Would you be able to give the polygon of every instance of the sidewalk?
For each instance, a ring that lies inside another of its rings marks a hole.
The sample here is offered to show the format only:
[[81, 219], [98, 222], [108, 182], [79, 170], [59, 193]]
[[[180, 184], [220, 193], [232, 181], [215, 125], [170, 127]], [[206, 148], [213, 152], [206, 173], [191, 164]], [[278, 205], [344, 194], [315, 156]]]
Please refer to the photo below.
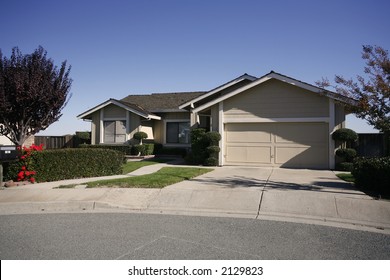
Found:
[[[101, 188], [85, 189], [84, 182], [112, 178], [119, 178], [149, 174], [155, 172], [168, 164], [157, 164], [144, 167], [126, 175], [79, 179], [22, 186], [0, 190], [0, 214], [71, 212], [131, 212], [237, 217], [317, 224], [378, 232], [390, 235], [390, 201], [373, 199], [363, 193], [352, 188], [351, 185], [340, 180], [330, 171], [302, 170], [240, 167], [218, 167], [213, 171], [188, 181], [184, 181], [161, 189], [135, 189]], [[53, 189], [59, 185], [78, 184], [75, 189]]]

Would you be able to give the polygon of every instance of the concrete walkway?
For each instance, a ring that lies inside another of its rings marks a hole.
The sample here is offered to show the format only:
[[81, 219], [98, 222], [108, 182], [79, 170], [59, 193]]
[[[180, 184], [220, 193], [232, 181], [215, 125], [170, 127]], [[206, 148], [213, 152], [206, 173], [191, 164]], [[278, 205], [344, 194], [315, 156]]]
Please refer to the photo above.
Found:
[[[158, 213], [188, 215], [226, 216], [308, 223], [342, 227], [390, 234], [390, 200], [376, 200], [353, 188], [350, 184], [338, 179], [332, 171], [302, 170], [275, 168], [237, 167], [217, 167], [211, 172], [188, 181], [184, 181], [161, 189], [134, 189], [102, 188], [86, 189], [82, 184], [88, 181], [144, 175], [152, 173], [169, 164], [158, 164], [144, 167], [126, 175], [70, 180], [29, 185], [10, 188], [0, 191], [0, 214], [67, 212], [102, 211]], [[59, 185], [78, 184], [75, 189], [53, 189]]]

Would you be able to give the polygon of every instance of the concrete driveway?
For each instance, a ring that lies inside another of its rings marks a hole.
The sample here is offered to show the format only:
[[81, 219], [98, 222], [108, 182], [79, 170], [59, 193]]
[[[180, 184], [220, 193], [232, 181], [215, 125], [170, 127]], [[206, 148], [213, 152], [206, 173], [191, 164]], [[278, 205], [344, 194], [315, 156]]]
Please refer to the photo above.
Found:
[[[86, 189], [76, 187], [75, 189], [52, 189], [60, 185], [73, 184], [81, 184], [87, 181], [93, 181], [100, 178], [89, 178], [37, 184], [27, 186], [11, 188], [0, 191], [0, 214], [42, 212], [93, 211], [133, 211], [149, 213], [158, 213], [239, 217], [312, 223], [375, 230], [382, 232], [390, 233], [390, 201], [384, 200], [376, 200], [353, 188], [351, 184], [338, 179], [332, 171], [320, 170], [302, 170], [275, 168], [241, 167], [216, 167], [213, 171], [188, 181], [184, 181], [161, 189], [128, 189], [108, 188]], [[142, 168], [127, 175], [132, 176], [144, 175], [155, 172], [168, 164], [157, 164]], [[126, 177], [125, 174], [113, 177]]]
[[350, 184], [339, 179], [332, 171], [322, 170], [289, 169], [277, 168], [235, 167], [220, 167], [211, 172], [198, 177], [190, 181], [184, 181], [164, 188], [157, 199], [150, 204], [149, 209], [177, 213], [184, 212], [211, 213], [223, 215], [227, 213], [238, 216], [245, 215], [262, 219], [301, 221], [312, 222], [338, 223], [342, 221], [357, 225], [367, 225], [380, 228], [385, 227], [390, 229], [390, 202], [375, 200], [356, 189]]

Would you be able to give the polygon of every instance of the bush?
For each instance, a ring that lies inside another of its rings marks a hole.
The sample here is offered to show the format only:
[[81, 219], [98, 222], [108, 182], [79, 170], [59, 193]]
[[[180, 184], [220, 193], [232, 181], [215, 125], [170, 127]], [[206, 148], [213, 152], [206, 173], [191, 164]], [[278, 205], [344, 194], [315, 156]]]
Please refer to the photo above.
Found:
[[133, 145], [131, 151], [131, 155], [139, 156], [144, 155], [145, 151], [145, 145]]
[[144, 154], [145, 156], [152, 155], [154, 151], [154, 144], [143, 144], [143, 146], [145, 146], [144, 150]]
[[147, 138], [148, 137], [147, 133], [140, 131], [138, 132], [136, 132], [133, 136], [134, 139], [139, 140], [139, 142], [142, 146], [142, 140]]
[[155, 144], [154, 153], [156, 155], [178, 155], [184, 157], [187, 155], [187, 150], [186, 148], [170, 147], [164, 147], [160, 144]]
[[353, 163], [351, 162], [341, 162], [336, 164], [336, 170], [341, 171], [346, 171], [351, 172], [353, 169]]
[[355, 157], [356, 157], [357, 153], [355, 149], [347, 148], [336, 149], [336, 155], [341, 158], [350, 163], [351, 162], [352, 162]]
[[79, 145], [79, 148], [85, 148], [104, 149], [109, 149], [121, 152], [122, 153], [125, 155], [131, 155], [132, 146], [127, 144], [118, 145], [100, 144], [93, 145], [87, 144], [83, 144]]
[[219, 162], [218, 158], [212, 157], [207, 158], [204, 162], [204, 165], [209, 166], [218, 166]]
[[204, 141], [208, 143], [208, 145], [213, 146], [218, 146], [219, 141], [221, 140], [221, 136], [218, 132], [212, 131], [211, 132], [207, 132], [204, 136]]
[[76, 149], [67, 149], [45, 150], [39, 153], [34, 153], [32, 156], [32, 165], [36, 173], [36, 180], [40, 182], [51, 181], [89, 177], [104, 176], [113, 175], [122, 173], [122, 165], [124, 161], [123, 153], [107, 149], [74, 148]]
[[208, 154], [218, 154], [220, 151], [220, 147], [218, 146], [210, 146], [206, 148]]
[[355, 178], [355, 182], [356, 186], [363, 189], [370, 190], [377, 192], [383, 195], [390, 195], [390, 157], [374, 158], [365, 158], [363, 157], [355, 159], [353, 167], [352, 174]]
[[358, 137], [357, 133], [354, 131], [350, 129], [346, 128], [341, 128], [332, 133], [332, 139], [336, 141], [347, 142], [348, 142], [352, 143], [357, 141]]
[[192, 164], [203, 164], [205, 160], [207, 157], [206, 149], [208, 145], [207, 141], [205, 141], [206, 130], [202, 128], [191, 129], [191, 135], [190, 133], [191, 141], [191, 153], [189, 157], [188, 156], [188, 161]]

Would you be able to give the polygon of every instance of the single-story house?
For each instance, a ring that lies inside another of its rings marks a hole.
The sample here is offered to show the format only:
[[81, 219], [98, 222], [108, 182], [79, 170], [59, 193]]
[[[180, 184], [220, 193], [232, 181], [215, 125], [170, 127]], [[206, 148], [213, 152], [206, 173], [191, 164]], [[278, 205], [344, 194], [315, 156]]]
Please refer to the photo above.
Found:
[[130, 95], [120, 100], [110, 99], [79, 115], [79, 119], [91, 121], [92, 144], [121, 144], [133, 140], [134, 132], [143, 131], [148, 134], [148, 138], [165, 146], [190, 147], [190, 128], [201, 127], [211, 131], [217, 131], [221, 134], [219, 162], [223, 165], [275, 166], [297, 168], [331, 169], [335, 167], [335, 144], [331, 137], [332, 132], [345, 126], [345, 98], [337, 94], [287, 76], [272, 71], [258, 78], [247, 73], [209, 91], [203, 92], [160, 93], [144, 95]]

